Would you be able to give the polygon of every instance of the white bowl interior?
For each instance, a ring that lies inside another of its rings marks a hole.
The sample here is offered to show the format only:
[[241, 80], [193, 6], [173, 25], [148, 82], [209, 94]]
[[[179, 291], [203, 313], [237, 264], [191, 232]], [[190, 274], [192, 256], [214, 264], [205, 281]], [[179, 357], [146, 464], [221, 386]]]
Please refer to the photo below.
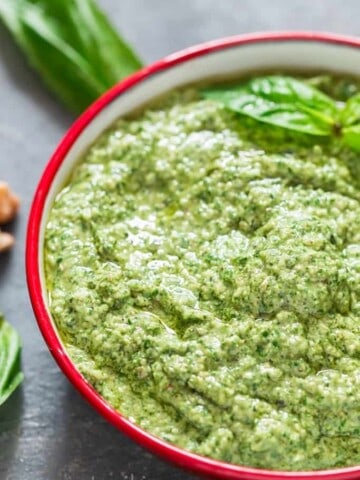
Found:
[[[44, 233], [50, 209], [57, 194], [68, 178], [75, 164], [95, 139], [119, 117], [130, 113], [149, 101], [174, 88], [191, 83], [218, 76], [230, 76], [258, 70], [284, 69], [311, 70], [335, 72], [340, 72], [345, 74], [360, 75], [360, 48], [346, 46], [341, 44], [323, 43], [316, 41], [296, 41], [286, 40], [233, 46], [197, 57], [150, 76], [113, 100], [83, 131], [70, 149], [57, 173], [47, 197], [40, 228], [39, 251], [43, 250]], [[45, 304], [48, 305], [45, 284], [42, 255], [39, 257], [42, 287]], [[177, 54], [167, 59], [175, 58]]]

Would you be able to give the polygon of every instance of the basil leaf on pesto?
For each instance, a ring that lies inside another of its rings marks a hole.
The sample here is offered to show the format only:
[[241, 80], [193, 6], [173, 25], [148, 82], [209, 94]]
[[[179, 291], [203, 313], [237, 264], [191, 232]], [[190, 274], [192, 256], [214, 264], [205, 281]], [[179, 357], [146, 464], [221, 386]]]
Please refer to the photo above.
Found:
[[341, 121], [343, 126], [342, 130], [343, 142], [354, 150], [360, 151], [360, 94], [358, 93], [349, 98], [345, 105], [344, 109], [341, 112]]
[[360, 94], [356, 94], [349, 98], [349, 99], [346, 103], [344, 108], [341, 113], [341, 121], [344, 126], [350, 126], [360, 122]]
[[203, 97], [223, 103], [228, 108], [238, 113], [251, 117], [255, 120], [288, 129], [316, 136], [327, 136], [331, 134], [334, 127], [337, 111], [336, 102], [323, 93], [307, 84], [291, 77], [274, 75], [252, 79], [244, 85], [232, 87], [209, 88], [202, 91]]
[[347, 127], [343, 129], [343, 142], [354, 150], [359, 151], [360, 153], [360, 124], [359, 124], [348, 127]]
[[115, 83], [141, 67], [141, 62], [131, 49], [115, 30], [107, 18], [93, 0], [3, 0], [0, 4], [0, 18], [10, 31], [32, 65], [40, 74], [45, 82], [73, 112], [80, 112]]
[[21, 383], [23, 379], [23, 374], [21, 371], [20, 362], [21, 344], [19, 336], [12, 326], [5, 321], [4, 317], [0, 313], [0, 405], [4, 403]]

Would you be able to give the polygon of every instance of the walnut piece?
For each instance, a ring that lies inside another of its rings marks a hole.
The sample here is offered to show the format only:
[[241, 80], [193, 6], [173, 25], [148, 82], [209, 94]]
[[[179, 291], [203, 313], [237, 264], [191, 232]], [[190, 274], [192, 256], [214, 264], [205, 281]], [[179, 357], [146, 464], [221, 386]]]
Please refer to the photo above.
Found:
[[0, 231], [0, 253], [9, 249], [14, 245], [15, 241], [13, 235], [9, 234], [10, 233]]
[[10, 222], [15, 216], [19, 208], [20, 202], [19, 198], [15, 194], [11, 192], [8, 185], [4, 182], [0, 181], [0, 224], [4, 224]]
[[[8, 185], [4, 182], [0, 181], [0, 224], [5, 224], [11, 221], [15, 216], [19, 208], [20, 202], [19, 198], [15, 194], [11, 192]], [[15, 242], [14, 236], [8, 233], [0, 231], [0, 252], [7, 250], [11, 248]]]

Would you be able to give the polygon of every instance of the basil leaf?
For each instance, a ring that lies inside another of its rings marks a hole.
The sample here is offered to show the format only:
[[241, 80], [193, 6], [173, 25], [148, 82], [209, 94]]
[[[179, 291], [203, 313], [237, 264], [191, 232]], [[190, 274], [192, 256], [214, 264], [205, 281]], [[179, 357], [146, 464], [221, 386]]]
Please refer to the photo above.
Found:
[[331, 98], [307, 84], [291, 77], [281, 76], [268, 76], [253, 79], [244, 85], [228, 87], [204, 89], [202, 93], [205, 98], [223, 103], [226, 107], [236, 112], [253, 118], [258, 121], [303, 133], [320, 136], [327, 136], [331, 134], [335, 125], [338, 112], [336, 104]]
[[14, 329], [7, 323], [2, 315], [0, 315], [0, 405], [5, 402], [18, 386], [19, 386], [23, 379], [23, 375], [21, 371], [20, 364], [21, 343], [18, 335]]
[[9, 29], [27, 56], [30, 63], [36, 68], [50, 88], [75, 112], [81, 112], [105, 91], [127, 75], [139, 69], [142, 65], [139, 59], [116, 32], [104, 14], [97, 6], [93, 0], [3, 0], [0, 4], [0, 18]]
[[20, 2], [16, 0], [12, 2], [8, 1], [4, 1], [0, 2], [0, 18], [10, 31], [17, 40], [18, 43], [22, 45], [25, 40], [22, 34], [21, 25], [19, 19], [19, 6]]
[[343, 126], [342, 131], [343, 143], [351, 147], [352, 149], [360, 152], [360, 93], [358, 93], [349, 98], [345, 105], [344, 109], [341, 112], [341, 121]]
[[349, 98], [349, 99], [346, 103], [344, 108], [341, 112], [341, 120], [342, 124], [346, 126], [350, 126], [357, 123], [360, 123], [360, 93], [359, 93]]
[[358, 125], [352, 125], [354, 126], [344, 128], [342, 132], [343, 134], [343, 142], [347, 145], [351, 147], [352, 149], [360, 152], [360, 124], [356, 124]]

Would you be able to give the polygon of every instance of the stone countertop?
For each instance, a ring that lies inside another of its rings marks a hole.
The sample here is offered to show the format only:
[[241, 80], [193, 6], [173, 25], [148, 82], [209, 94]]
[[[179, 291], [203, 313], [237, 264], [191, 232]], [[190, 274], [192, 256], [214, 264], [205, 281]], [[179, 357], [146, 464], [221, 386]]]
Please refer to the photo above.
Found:
[[[13, 189], [22, 197], [21, 214], [10, 228], [16, 235], [17, 243], [12, 253], [0, 256], [0, 305], [8, 320], [18, 328], [24, 342], [23, 361], [26, 379], [23, 385], [6, 405], [0, 408], [0, 480], [190, 480], [196, 478], [165, 463], [143, 450], [108, 424], [87, 404], [71, 386], [53, 361], [38, 331], [28, 299], [24, 270], [24, 242], [28, 210], [37, 181], [51, 153], [73, 118], [42, 85], [37, 76], [31, 71], [6, 32], [0, 27], [0, 86], [1, 98], [0, 121], [0, 179], [8, 181]], [[360, 0], [188, 0], [98, 0], [124, 35], [140, 54], [147, 64], [169, 53], [200, 42], [223, 36], [255, 31], [293, 29], [320, 30], [359, 35]]]

